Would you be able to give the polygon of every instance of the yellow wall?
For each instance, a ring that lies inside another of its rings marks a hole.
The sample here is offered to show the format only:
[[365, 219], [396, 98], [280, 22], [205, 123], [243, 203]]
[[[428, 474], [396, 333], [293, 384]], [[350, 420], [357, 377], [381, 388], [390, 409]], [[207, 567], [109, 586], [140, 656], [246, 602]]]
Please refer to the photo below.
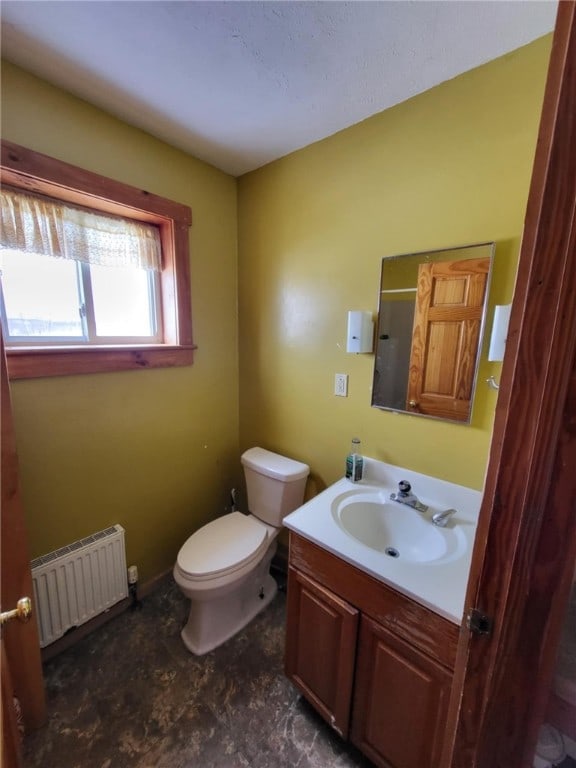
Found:
[[[345, 354], [346, 313], [350, 309], [376, 309], [382, 256], [494, 239], [498, 242], [491, 303], [505, 303], [511, 298], [550, 44], [548, 37], [248, 175], [236, 180], [5, 62], [2, 71], [2, 136], [22, 145], [191, 206], [194, 221], [190, 236], [194, 336], [199, 347], [193, 367], [12, 382], [12, 392], [25, 507], [33, 557], [116, 522], [127, 528], [128, 561], [138, 563], [143, 581], [169, 568], [187, 533], [225, 509], [230, 486], [242, 487], [238, 450], [256, 443], [308, 462], [314, 472], [308, 495], [340, 477], [351, 436], [360, 435], [366, 454], [478, 488], [482, 485], [496, 395], [480, 384], [472, 427], [448, 424], [378, 411], [369, 407], [373, 356]], [[332, 395], [335, 372], [350, 374], [348, 399]], [[500, 366], [482, 362], [480, 381]]]
[[[382, 256], [493, 240], [497, 242], [491, 304], [511, 301], [550, 46], [549, 36], [239, 179], [240, 438], [241, 448], [257, 443], [310, 463], [314, 475], [309, 494], [340, 478], [352, 435], [361, 437], [366, 455], [476, 488], [482, 488], [497, 396], [483, 383], [489, 374], [499, 375], [500, 365], [482, 360], [472, 426], [464, 426], [375, 410], [370, 405], [373, 356], [345, 354], [346, 314], [351, 308], [376, 311]], [[333, 396], [334, 373], [349, 373], [349, 397]]]
[[237, 215], [236, 180], [124, 123], [5, 62], [2, 69], [2, 136], [11, 141], [190, 206], [194, 217], [190, 235], [194, 338], [198, 346], [193, 367], [18, 381], [11, 385], [24, 500], [33, 557], [114, 523], [121, 523], [126, 529], [128, 560], [139, 564], [141, 580], [149, 579], [172, 565], [179, 546], [194, 528], [224, 510], [231, 485], [239, 483], [238, 454]]

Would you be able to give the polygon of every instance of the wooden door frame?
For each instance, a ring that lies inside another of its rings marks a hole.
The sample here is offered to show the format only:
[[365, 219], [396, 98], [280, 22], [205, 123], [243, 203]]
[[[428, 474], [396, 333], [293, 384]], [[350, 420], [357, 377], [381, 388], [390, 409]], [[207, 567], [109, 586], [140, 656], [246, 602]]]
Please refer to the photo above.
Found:
[[461, 630], [442, 766], [454, 768], [526, 768], [532, 764], [538, 729], [542, 721], [576, 556], [576, 374], [574, 366], [576, 347], [576, 39], [576, 7], [573, 0], [560, 0], [527, 211], [486, 481], [466, 598], [466, 611], [475, 606], [494, 620], [491, 635], [473, 635], [464, 625]]
[[[24, 596], [33, 597], [33, 590], [27, 534], [20, 490], [19, 472], [4, 344], [0, 330], [1, 438], [1, 549], [0, 554], [2, 571], [1, 588], [1, 603], [4, 610], [15, 608], [18, 599]], [[13, 691], [18, 696], [26, 729], [38, 729], [46, 720], [46, 704], [38, 629], [33, 606], [32, 618], [26, 624], [13, 620], [2, 627], [2, 705], [1, 709], [2, 741], [2, 764], [9, 768], [20, 765], [20, 746], [15, 724], [15, 717], [12, 697]]]

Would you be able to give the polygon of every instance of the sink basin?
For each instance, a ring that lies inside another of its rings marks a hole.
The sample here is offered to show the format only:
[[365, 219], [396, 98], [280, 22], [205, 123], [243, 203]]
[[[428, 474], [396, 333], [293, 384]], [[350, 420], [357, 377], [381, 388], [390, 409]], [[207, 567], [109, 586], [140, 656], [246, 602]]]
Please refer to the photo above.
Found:
[[[364, 456], [364, 477], [356, 484], [343, 477], [315, 496], [285, 518], [283, 523], [294, 535], [304, 538], [326, 551], [457, 624], [461, 624], [464, 607], [466, 588], [482, 496], [481, 492]], [[429, 508], [427, 512], [421, 513], [390, 499], [391, 492], [397, 491], [399, 480], [408, 480], [417, 495]], [[434, 513], [453, 508], [457, 510], [443, 529], [431, 523]]]
[[466, 538], [456, 521], [445, 528], [439, 528], [431, 522], [432, 510], [424, 514], [408, 506], [389, 501], [385, 493], [356, 493], [352, 491], [338, 496], [332, 503], [332, 516], [344, 532], [364, 545], [400, 562], [426, 564], [445, 562], [461, 556], [467, 549]]

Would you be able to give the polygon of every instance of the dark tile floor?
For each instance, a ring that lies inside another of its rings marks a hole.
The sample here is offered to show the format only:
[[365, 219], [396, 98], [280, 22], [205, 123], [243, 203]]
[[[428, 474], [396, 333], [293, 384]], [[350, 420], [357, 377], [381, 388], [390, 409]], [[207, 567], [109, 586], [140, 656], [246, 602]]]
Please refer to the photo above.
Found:
[[271, 605], [234, 639], [199, 659], [185, 650], [179, 634], [187, 616], [187, 603], [169, 579], [144, 601], [142, 610], [120, 615], [45, 665], [49, 718], [48, 725], [25, 739], [25, 767], [32, 768], [366, 768], [371, 764], [337, 736], [299, 696], [283, 674], [285, 594], [279, 593]]
[[[372, 765], [352, 747], [344, 743], [313, 711], [283, 676], [285, 593], [279, 592], [272, 604], [241, 633], [220, 648], [198, 659], [186, 651], [178, 633], [187, 618], [187, 603], [169, 578], [143, 604], [142, 610], [122, 614], [46, 664], [44, 669], [48, 700], [49, 723], [25, 739], [25, 768], [367, 768]], [[568, 758], [561, 768], [576, 768], [576, 762]]]

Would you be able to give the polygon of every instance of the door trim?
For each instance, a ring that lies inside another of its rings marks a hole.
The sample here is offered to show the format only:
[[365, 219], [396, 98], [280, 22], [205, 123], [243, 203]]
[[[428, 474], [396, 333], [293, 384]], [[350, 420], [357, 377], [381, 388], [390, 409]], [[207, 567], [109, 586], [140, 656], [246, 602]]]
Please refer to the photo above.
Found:
[[461, 630], [442, 766], [456, 768], [520, 768], [531, 765], [559, 638], [560, 617], [565, 610], [576, 554], [574, 531], [575, 503], [576, 403], [574, 365], [576, 346], [576, 107], [576, 7], [573, 1], [560, 1], [527, 211], [489, 462], [466, 599], [466, 610], [477, 608], [495, 620], [491, 636], [472, 635], [465, 627]]
[[[4, 609], [13, 609], [20, 598], [26, 596], [33, 598], [33, 590], [27, 534], [22, 503], [12, 410], [3, 339], [0, 331], [1, 427], [1, 580], [1, 604]], [[12, 621], [2, 626], [2, 644], [13, 687], [21, 705], [24, 722], [27, 729], [39, 728], [46, 720], [46, 702], [42, 671], [41, 656], [37, 624], [33, 606], [32, 615], [27, 623]], [[9, 713], [3, 712], [2, 728], [11, 728], [9, 718]], [[11, 700], [10, 692], [3, 691], [3, 702]], [[8, 684], [3, 675], [2, 687]]]

